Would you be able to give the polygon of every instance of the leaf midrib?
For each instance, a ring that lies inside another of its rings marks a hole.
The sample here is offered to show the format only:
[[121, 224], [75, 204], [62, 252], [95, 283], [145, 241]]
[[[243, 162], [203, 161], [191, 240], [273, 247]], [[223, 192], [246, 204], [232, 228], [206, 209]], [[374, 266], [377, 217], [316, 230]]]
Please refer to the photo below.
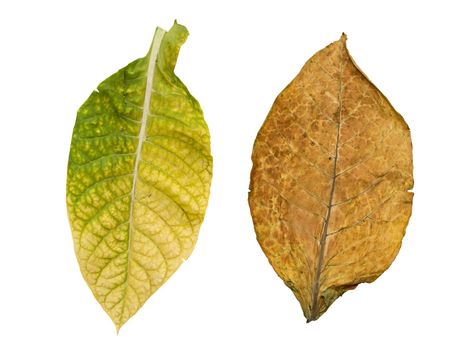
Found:
[[[317, 262], [316, 271], [313, 282], [312, 297], [310, 308], [310, 316], [309, 314], [308, 322], [318, 319], [319, 308], [318, 301], [320, 290], [320, 280], [325, 251], [326, 240], [328, 236], [328, 230], [333, 204], [334, 194], [336, 186], [337, 170], [337, 163], [339, 156], [339, 148], [341, 121], [341, 117], [343, 105], [343, 93], [344, 87], [342, 81], [345, 62], [339, 72], [339, 80], [338, 99], [339, 105], [336, 114], [337, 114], [336, 127], [336, 141], [332, 175], [332, 182], [328, 204], [326, 214], [324, 218], [322, 232], [320, 240], [320, 244], [319, 257]], [[341, 61], [345, 60], [343, 57]]]
[[[131, 247], [133, 228], [134, 225], [133, 220], [133, 213], [135, 198], [136, 184], [139, 178], [138, 171], [141, 153], [143, 144], [147, 137], [146, 132], [147, 123], [151, 104], [151, 97], [153, 90], [153, 82], [157, 58], [163, 37], [166, 32], [162, 29], [158, 27], [156, 30], [152, 43], [148, 65], [146, 86], [142, 112], [141, 124], [135, 157], [132, 184], [130, 195], [129, 229], [128, 232], [128, 252], [126, 269], [125, 290], [123, 298], [124, 299], [127, 293], [129, 278], [129, 271], [131, 263]], [[122, 309], [120, 315], [119, 323], [117, 326], [118, 330], [121, 325], [124, 313], [125, 304], [123, 300]]]

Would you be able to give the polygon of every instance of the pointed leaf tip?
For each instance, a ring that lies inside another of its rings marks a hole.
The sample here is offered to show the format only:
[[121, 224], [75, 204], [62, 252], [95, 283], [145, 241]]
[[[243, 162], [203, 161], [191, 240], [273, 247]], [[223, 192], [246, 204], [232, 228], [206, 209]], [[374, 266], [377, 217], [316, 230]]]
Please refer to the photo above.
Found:
[[347, 40], [347, 36], [344, 31], [343, 33], [342, 31], [342, 34], [339, 40], [345, 45]]

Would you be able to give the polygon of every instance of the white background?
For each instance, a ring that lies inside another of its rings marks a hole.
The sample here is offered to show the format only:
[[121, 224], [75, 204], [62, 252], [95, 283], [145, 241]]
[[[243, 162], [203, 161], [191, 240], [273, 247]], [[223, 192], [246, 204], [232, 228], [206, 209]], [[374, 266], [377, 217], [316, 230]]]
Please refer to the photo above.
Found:
[[[2, 1], [0, 4], [0, 168], [0, 349], [219, 349], [453, 349], [454, 282], [452, 257], [454, 245], [453, 212], [453, 180], [454, 120], [452, 104], [454, 97], [453, 11], [447, 1], [356, 1], [208, 1], [204, 3], [193, 1]], [[391, 268], [373, 284], [363, 285], [339, 298], [319, 321], [306, 324], [298, 302], [275, 274], [256, 241], [247, 203], [251, 149], [257, 132], [277, 94], [285, 87], [311, 55], [339, 37], [343, 31], [349, 35], [348, 46], [356, 62], [405, 118], [412, 131], [415, 171], [414, 210], [401, 251]], [[181, 51], [176, 72], [200, 102], [211, 131], [214, 173], [210, 203], [194, 254], [163, 287], [152, 296], [143, 308], [116, 334], [114, 325], [97, 303], [82, 278], [75, 258], [65, 205], [66, 162], [77, 109], [100, 82], [120, 68], [147, 53], [156, 25], [169, 29], [175, 18], [192, 33]]]

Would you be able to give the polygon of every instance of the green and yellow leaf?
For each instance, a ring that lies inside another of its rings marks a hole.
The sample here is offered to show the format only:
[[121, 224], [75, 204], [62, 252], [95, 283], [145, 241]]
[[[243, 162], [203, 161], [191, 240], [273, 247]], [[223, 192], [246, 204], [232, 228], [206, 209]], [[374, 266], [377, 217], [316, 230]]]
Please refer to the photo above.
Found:
[[77, 258], [84, 278], [98, 301], [114, 322], [118, 330], [177, 269], [193, 250], [207, 205], [212, 173], [212, 159], [210, 149], [210, 135], [199, 104], [175, 74], [174, 69], [180, 48], [188, 36], [186, 28], [176, 23], [168, 32], [158, 27], [148, 55], [131, 63], [102, 82], [79, 109], [73, 133], [67, 173], [67, 206]]

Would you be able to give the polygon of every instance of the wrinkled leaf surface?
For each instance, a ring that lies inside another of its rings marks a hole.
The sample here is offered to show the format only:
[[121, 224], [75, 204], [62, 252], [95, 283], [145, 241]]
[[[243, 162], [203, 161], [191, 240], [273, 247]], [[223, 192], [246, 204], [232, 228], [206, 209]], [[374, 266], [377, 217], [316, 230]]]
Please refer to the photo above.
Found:
[[131, 63], [102, 82], [79, 109], [72, 139], [67, 176], [67, 207], [77, 256], [82, 274], [96, 298], [119, 329], [174, 272], [193, 250], [208, 201], [212, 167], [209, 132], [199, 105], [173, 71], [180, 48], [188, 36], [186, 28], [176, 23], [168, 33], [158, 27], [149, 52], [146, 56]]
[[314, 55], [290, 84], [278, 96], [257, 136], [254, 146], [249, 201], [258, 241], [276, 272], [298, 299], [308, 321], [318, 319], [339, 296], [363, 282], [372, 282], [388, 268], [398, 253], [411, 212], [413, 193], [409, 192], [413, 185], [412, 168], [412, 149], [409, 128], [382, 93], [373, 85], [354, 63], [346, 47], [346, 35]]

